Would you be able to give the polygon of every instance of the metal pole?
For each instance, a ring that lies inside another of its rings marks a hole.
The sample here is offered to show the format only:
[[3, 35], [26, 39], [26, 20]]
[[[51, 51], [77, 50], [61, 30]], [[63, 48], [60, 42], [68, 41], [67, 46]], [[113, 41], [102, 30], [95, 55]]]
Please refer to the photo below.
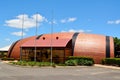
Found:
[[36, 44], [36, 40], [37, 34], [38, 22], [38, 12], [36, 15], [36, 32], [35, 37], [36, 35], [35, 40], [35, 49], [34, 58], [35, 63], [36, 61], [36, 48], [37, 50]]
[[[22, 28], [21, 37], [21, 41], [23, 38], [23, 33], [24, 21], [24, 15], [23, 13], [22, 20]], [[22, 59], [22, 47], [20, 47], [20, 62]]]
[[52, 48], [53, 44], [52, 45], [53, 41], [53, 10], [52, 12], [52, 16], [51, 29], [51, 65], [52, 67], [52, 62], [53, 62], [52, 58], [53, 54], [52, 55], [53, 51], [53, 46]]

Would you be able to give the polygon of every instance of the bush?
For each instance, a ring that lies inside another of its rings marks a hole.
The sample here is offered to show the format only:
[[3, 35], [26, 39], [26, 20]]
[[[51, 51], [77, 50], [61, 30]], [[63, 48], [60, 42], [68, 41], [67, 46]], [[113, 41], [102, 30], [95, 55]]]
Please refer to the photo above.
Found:
[[[49, 62], [39, 62], [27, 61], [29, 62], [25, 61], [20, 61], [16, 62], [9, 62], [15, 65], [28, 66], [40, 66], [38, 67], [47, 66], [51, 66], [51, 63]], [[52, 62], [52, 67], [56, 67], [57, 66], [53, 63]]]
[[113, 65], [120, 66], [120, 58], [106, 58], [102, 60], [102, 64], [111, 65]]
[[52, 63], [52, 67], [54, 67], [55, 69], [56, 65], [55, 63], [54, 63]]
[[6, 60], [10, 61], [14, 61], [16, 59], [12, 58], [3, 57], [3, 58], [0, 59], [3, 60], [8, 61]]
[[92, 66], [94, 64], [93, 61], [85, 60], [84, 65], [88, 66]]
[[102, 59], [101, 63], [104, 65], [105, 63], [105, 59]]
[[16, 65], [27, 66], [26, 61], [19, 61], [17, 62], [12, 62]]
[[77, 57], [71, 56], [69, 57], [68, 58], [68, 59], [65, 63], [66, 65], [71, 66], [81, 65], [92, 66], [94, 64], [94, 60], [92, 58], [88, 57]]
[[64, 63], [68, 66], [76, 66], [77, 64], [77, 60], [68, 60]]
[[56, 65], [58, 66], [67, 66], [64, 64], [60, 63], [58, 64]]
[[68, 59], [84, 59], [91, 60], [93, 58], [89, 57], [85, 57], [75, 56], [69, 56]]
[[76, 60], [78, 61], [78, 63], [77, 61], [78, 65], [84, 65], [86, 61], [87, 60], [81, 59]]
[[35, 66], [36, 64], [36, 62], [26, 62], [27, 65], [31, 66]]
[[51, 63], [49, 62], [40, 62], [41, 66], [51, 66]]

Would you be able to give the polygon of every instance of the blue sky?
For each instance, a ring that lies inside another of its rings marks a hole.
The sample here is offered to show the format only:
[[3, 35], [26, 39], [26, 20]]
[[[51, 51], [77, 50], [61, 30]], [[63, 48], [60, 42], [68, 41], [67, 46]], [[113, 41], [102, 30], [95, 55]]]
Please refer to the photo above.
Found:
[[24, 38], [27, 37], [35, 35], [35, 27], [36, 13], [38, 17], [38, 34], [49, 33], [51, 32], [51, 28], [52, 16], [53, 14], [53, 24], [54, 22], [53, 28], [53, 32], [82, 32], [96, 34], [109, 35], [107, 36], [119, 37], [120, 39], [120, 0], [1, 0], [0, 5], [0, 48], [7, 46], [11, 44], [17, 40], [21, 39], [21, 21], [24, 13], [24, 20], [25, 18], [24, 25]]

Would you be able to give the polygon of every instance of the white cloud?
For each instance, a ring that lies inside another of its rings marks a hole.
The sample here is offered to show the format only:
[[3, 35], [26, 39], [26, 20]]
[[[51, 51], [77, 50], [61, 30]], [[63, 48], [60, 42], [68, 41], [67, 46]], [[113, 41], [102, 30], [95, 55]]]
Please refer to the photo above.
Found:
[[110, 24], [114, 24], [114, 21], [109, 21], [106, 23]]
[[72, 17], [74, 18], [68, 18], [68, 22], [73, 22], [78, 18]]
[[71, 18], [62, 19], [60, 22], [62, 23], [73, 22], [77, 20], [77, 18], [73, 17]]
[[64, 23], [68, 22], [65, 20], [67, 19], [63, 19], [59, 22]]
[[106, 23], [111, 24], [120, 24], [120, 18], [119, 20], [109, 21]]
[[0, 51], [8, 51], [11, 45], [10, 45], [0, 48]]
[[[15, 19], [7, 20], [5, 21], [5, 25], [10, 27], [17, 28], [21, 29], [22, 27], [23, 19], [24, 19], [24, 25], [23, 25], [25, 29], [31, 28], [36, 26], [36, 20], [37, 20], [39, 26], [41, 24], [39, 23], [45, 22], [43, 21], [47, 22], [47, 19], [41, 15], [39, 14], [35, 14], [29, 17], [27, 14], [22, 15], [24, 14], [22, 14], [17, 16], [16, 17]], [[37, 18], [38, 19], [36, 19], [36, 18]], [[23, 17], [24, 17], [24, 18], [23, 18]]]
[[[20, 32], [16, 32], [10, 33], [13, 35], [18, 36], [22, 36], [22, 31], [18, 31]], [[23, 32], [23, 36], [27, 34]]]
[[51, 24], [54, 23], [52, 24], [57, 24], [57, 21], [55, 20], [51, 21], [48, 23]]
[[10, 41], [10, 39], [8, 38], [6, 38], [5, 41]]
[[84, 29], [77, 30], [71, 29], [67, 31], [62, 30], [61, 32], [91, 32], [93, 30], [82, 30]]
[[92, 30], [84, 30], [87, 32], [92, 32]]

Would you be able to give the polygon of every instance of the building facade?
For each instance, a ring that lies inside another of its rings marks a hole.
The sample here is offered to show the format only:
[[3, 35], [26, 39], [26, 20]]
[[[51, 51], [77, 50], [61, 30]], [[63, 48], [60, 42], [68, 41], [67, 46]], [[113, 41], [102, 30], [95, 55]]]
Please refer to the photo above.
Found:
[[16, 59], [20, 59], [20, 55], [23, 61], [24, 60], [33, 61], [35, 58], [38, 61], [45, 61], [43, 62], [50, 61], [51, 59], [51, 51], [52, 53], [52, 58], [53, 62], [58, 63], [64, 63], [68, 56], [77, 56], [92, 57], [94, 59], [95, 63], [100, 63], [103, 58], [107, 58], [114, 57], [114, 42], [112, 37], [108, 36], [98, 35], [94, 34], [80, 33], [69, 33], [65, 32], [67, 33], [62, 33], [46, 34], [38, 35], [40, 36], [35, 36], [31, 37], [16, 41], [10, 48], [8, 52], [8, 57], [11, 57]]

